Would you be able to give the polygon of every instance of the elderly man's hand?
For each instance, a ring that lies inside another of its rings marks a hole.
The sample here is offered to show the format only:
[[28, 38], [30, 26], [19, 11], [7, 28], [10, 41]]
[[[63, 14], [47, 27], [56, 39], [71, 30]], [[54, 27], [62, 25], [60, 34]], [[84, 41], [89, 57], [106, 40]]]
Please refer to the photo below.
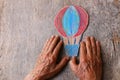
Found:
[[45, 80], [50, 78], [57, 74], [57, 73], [61, 71], [62, 68], [66, 65], [69, 60], [69, 56], [68, 58], [67, 56], [63, 58], [60, 62], [60, 63], [57, 64], [56, 62], [58, 57], [58, 55], [60, 51], [61, 47], [63, 43], [59, 36], [53, 36], [48, 40], [47, 41], [44, 46], [42, 50], [42, 51], [39, 56], [36, 64], [34, 68], [31, 73], [28, 74], [24, 80]]
[[85, 42], [81, 42], [80, 51], [80, 57], [79, 62], [81, 63], [77, 64], [76, 62], [76, 58], [74, 56], [70, 62], [70, 65], [72, 70], [79, 79], [80, 77], [80, 80], [101, 80], [102, 70], [102, 65], [100, 48], [100, 43], [97, 41], [92, 37], [88, 37]]

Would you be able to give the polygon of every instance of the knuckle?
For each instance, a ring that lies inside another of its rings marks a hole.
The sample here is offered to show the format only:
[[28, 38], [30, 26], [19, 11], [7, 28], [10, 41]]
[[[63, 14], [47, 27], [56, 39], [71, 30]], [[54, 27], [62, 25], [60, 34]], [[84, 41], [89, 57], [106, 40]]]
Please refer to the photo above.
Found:
[[52, 53], [50, 49], [47, 51], [45, 52], [49, 53], [47, 54]]
[[102, 64], [102, 63], [101, 59], [97, 58], [96, 59], [96, 65], [97, 63], [100, 67]]
[[95, 52], [96, 48], [95, 46], [94, 46], [92, 46], [92, 50], [93, 48]]
[[89, 44], [88, 43], [88, 48], [91, 49], [91, 45]]
[[56, 56], [53, 55], [52, 58], [53, 61], [56, 61]]
[[80, 64], [79, 69], [84, 70], [86, 69], [89, 64], [89, 62], [84, 62]]
[[98, 64], [102, 65], [102, 61], [100, 60], [99, 59]]
[[97, 64], [103, 65], [102, 64], [102, 60], [101, 59], [97, 57], [96, 60]]
[[86, 43], [82, 41], [80, 44], [82, 45], [80, 46], [82, 46]]
[[84, 64], [88, 62], [86, 59], [83, 59], [81, 62], [81, 64]]
[[49, 51], [48, 53], [47, 51], [46, 55], [43, 56], [49, 57], [50, 55]]
[[52, 57], [50, 60], [51, 65], [52, 64], [56, 63], [55, 62], [55, 61]]
[[93, 60], [92, 54], [90, 53], [89, 52], [88, 59], [89, 61]]

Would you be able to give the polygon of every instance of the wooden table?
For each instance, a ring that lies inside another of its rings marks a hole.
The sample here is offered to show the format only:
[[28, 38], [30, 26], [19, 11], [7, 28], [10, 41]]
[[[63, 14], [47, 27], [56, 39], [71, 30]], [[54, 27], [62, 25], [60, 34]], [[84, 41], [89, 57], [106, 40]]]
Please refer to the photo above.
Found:
[[[67, 5], [77, 5], [81, 6], [88, 12], [89, 16], [89, 24], [87, 29], [84, 35], [84, 39], [87, 36], [92, 36], [96, 37], [97, 40], [101, 41], [102, 47], [103, 68], [103, 80], [120, 80], [120, 28], [120, 0], [0, 0], [0, 80], [22, 80], [33, 67], [35, 63], [36, 59], [39, 54], [46, 39], [50, 37], [52, 35], [58, 34], [54, 26], [54, 18], [58, 11], [63, 7]], [[53, 79], [54, 80], [78, 80], [71, 71], [68, 65], [60, 74]]]

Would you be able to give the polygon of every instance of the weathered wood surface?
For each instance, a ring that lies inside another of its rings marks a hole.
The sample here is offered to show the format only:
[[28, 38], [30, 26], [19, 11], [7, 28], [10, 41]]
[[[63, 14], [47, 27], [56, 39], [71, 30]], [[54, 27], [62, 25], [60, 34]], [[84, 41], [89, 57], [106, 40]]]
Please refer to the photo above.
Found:
[[[102, 54], [104, 70], [103, 76], [103, 80], [120, 80], [120, 43], [119, 45], [120, 39], [120, 0], [0, 0], [0, 80], [23, 80], [23, 79], [26, 75], [33, 67], [35, 63], [37, 57], [46, 39], [50, 37], [50, 36], [54, 34], [58, 34], [54, 26], [54, 25], [53, 21], [56, 14], [60, 9], [66, 5], [79, 5], [86, 9], [86, 10], [89, 14], [89, 25], [87, 31], [85, 32], [84, 37], [89, 36], [94, 36], [99, 40], [101, 41], [102, 47]], [[54, 80], [77, 80], [77, 79], [71, 71], [68, 65], [61, 74], [54, 78]]]

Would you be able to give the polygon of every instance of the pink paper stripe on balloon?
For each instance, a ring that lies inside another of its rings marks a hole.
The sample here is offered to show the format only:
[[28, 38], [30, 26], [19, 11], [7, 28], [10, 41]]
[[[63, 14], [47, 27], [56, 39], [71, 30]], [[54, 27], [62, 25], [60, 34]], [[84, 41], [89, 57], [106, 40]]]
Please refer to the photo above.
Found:
[[81, 20], [80, 21], [80, 25], [78, 31], [74, 36], [74, 37], [78, 36], [84, 32], [87, 27], [88, 23], [88, 15], [84, 9], [80, 7], [76, 6], [75, 6], [77, 10], [80, 15]]
[[65, 37], [67, 37], [67, 36], [63, 29], [62, 23], [62, 19], [64, 14], [69, 6], [65, 7], [64, 8], [60, 10], [60, 13], [59, 11], [55, 18], [54, 22], [55, 26], [60, 34]]

